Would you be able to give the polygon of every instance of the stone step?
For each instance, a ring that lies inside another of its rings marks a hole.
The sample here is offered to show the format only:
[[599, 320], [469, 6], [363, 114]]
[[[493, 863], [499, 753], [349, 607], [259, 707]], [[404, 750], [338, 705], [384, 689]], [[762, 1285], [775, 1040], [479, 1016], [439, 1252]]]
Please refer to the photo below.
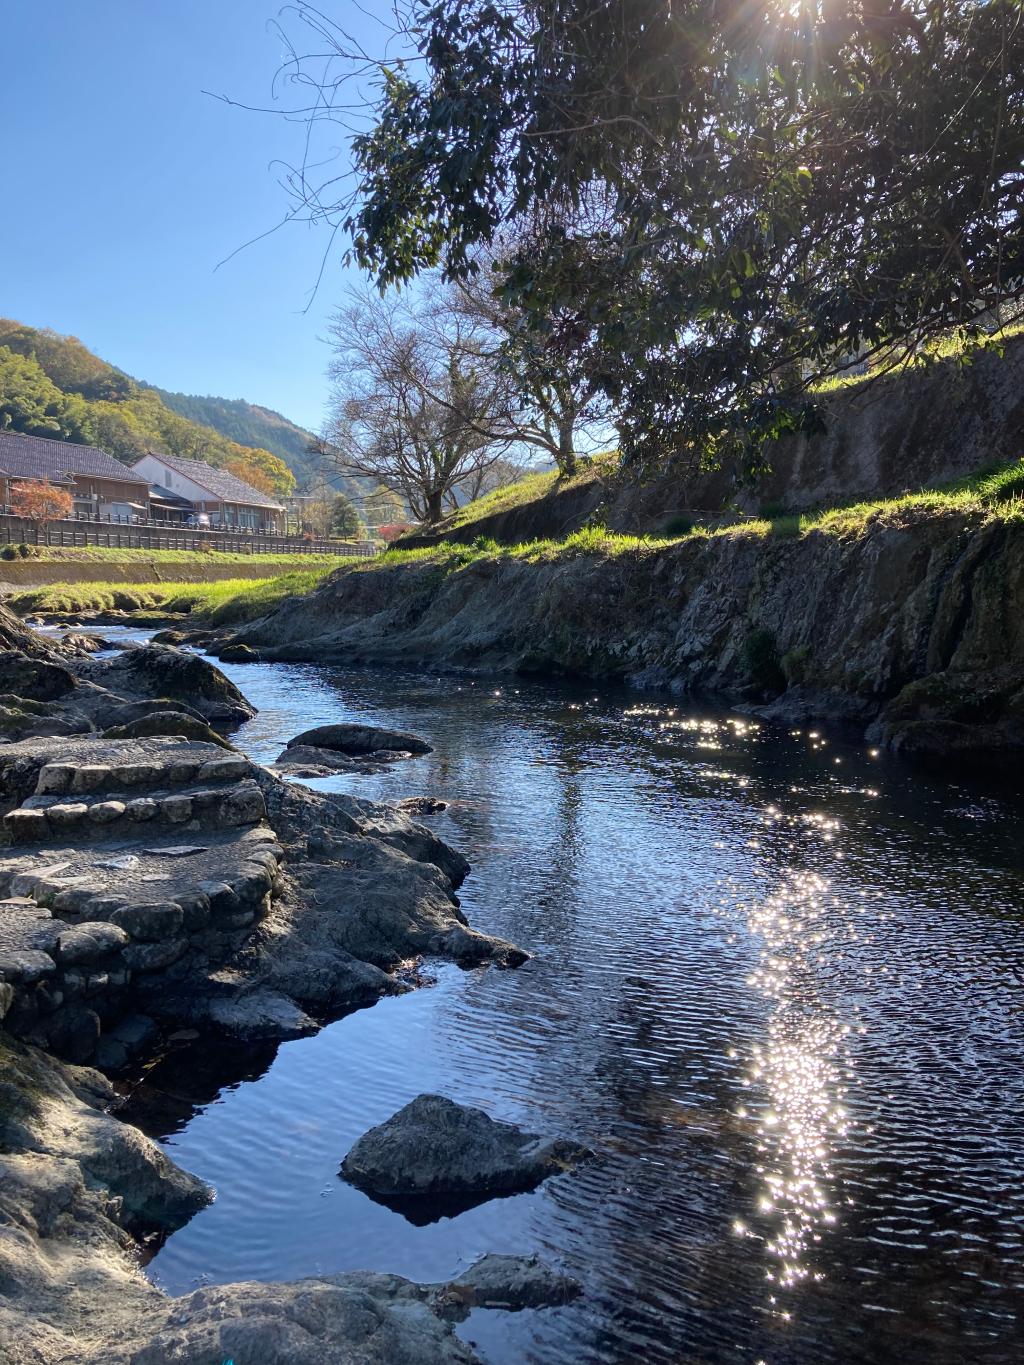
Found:
[[90, 1059], [103, 1032], [105, 1020], [115, 1020], [145, 997], [146, 990], [169, 969], [181, 971], [194, 961], [206, 966], [226, 958], [269, 911], [283, 852], [271, 829], [265, 827], [221, 833], [194, 847], [162, 841], [129, 853], [103, 849], [63, 851], [55, 863], [46, 855], [9, 853], [0, 863], [0, 939], [0, 1015], [11, 1032], [78, 1062]]
[[212, 758], [193, 756], [178, 751], [164, 760], [116, 762], [107, 764], [66, 761], [49, 762], [39, 770], [35, 793], [40, 796], [86, 795], [91, 793], [169, 787], [195, 783], [202, 785], [224, 782], [238, 782], [251, 774], [252, 766], [245, 757], [228, 755]]
[[[250, 776], [229, 785], [192, 787], [175, 791], [153, 790], [140, 795], [122, 791], [115, 794], [83, 793], [72, 801], [61, 795], [35, 795], [4, 816], [4, 826], [12, 845], [43, 844], [64, 838], [109, 840], [116, 837], [145, 838], [150, 827], [178, 828], [183, 831], [239, 827], [256, 824], [266, 818], [266, 807], [261, 788]], [[252, 770], [245, 763], [244, 772]]]

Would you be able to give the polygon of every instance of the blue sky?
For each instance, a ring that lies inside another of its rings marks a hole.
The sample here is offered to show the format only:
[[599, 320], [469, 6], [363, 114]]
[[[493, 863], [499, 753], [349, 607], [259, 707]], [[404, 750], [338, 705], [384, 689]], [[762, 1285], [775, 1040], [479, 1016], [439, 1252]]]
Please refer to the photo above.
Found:
[[[279, 118], [229, 107], [202, 93], [207, 89], [256, 106], [270, 104], [272, 80], [285, 48], [271, 28], [282, 0], [3, 0], [0, 30], [4, 55], [0, 108], [3, 207], [0, 211], [0, 314], [78, 336], [102, 357], [138, 377], [167, 388], [248, 399], [275, 408], [314, 431], [321, 424], [327, 388], [324, 372], [330, 353], [319, 337], [347, 282], [340, 263], [344, 243], [338, 238], [316, 299], [306, 308], [327, 242], [324, 230], [291, 224], [215, 267], [231, 252], [281, 219], [289, 205], [270, 162], [301, 157], [302, 129]], [[326, 0], [325, 10], [369, 38], [374, 28], [352, 0]]]

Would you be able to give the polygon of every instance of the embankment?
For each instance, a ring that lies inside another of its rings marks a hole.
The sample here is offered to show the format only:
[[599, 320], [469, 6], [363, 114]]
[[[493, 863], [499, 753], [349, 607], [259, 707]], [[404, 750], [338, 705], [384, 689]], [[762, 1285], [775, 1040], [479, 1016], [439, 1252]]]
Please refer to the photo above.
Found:
[[317, 561], [297, 557], [290, 561], [269, 561], [255, 557], [248, 560], [233, 559], [221, 561], [214, 557], [194, 558], [178, 562], [155, 559], [128, 551], [122, 559], [50, 559], [0, 560], [0, 597], [30, 589], [62, 584], [104, 584], [206, 583], [243, 579], [265, 579], [292, 569], [301, 570], [316, 566]]
[[814, 510], [865, 499], [897, 498], [909, 491], [939, 488], [1020, 457], [1024, 430], [1024, 334], [1007, 335], [1001, 350], [982, 348], [874, 377], [858, 376], [813, 396], [818, 411], [819, 429], [773, 441], [764, 452], [769, 470], [751, 483], [733, 466], [703, 472], [683, 455], [646, 480], [634, 478], [610, 457], [583, 464], [576, 477], [536, 476], [511, 489], [498, 490], [450, 516], [436, 530], [408, 535], [402, 543], [412, 548], [446, 540], [470, 544], [481, 535], [507, 545], [538, 538], [563, 538], [596, 521], [624, 533], [659, 533], [675, 521], [693, 519], [710, 525], [735, 516]]
[[394, 556], [372, 565], [338, 571], [311, 595], [242, 629], [235, 638], [257, 647], [265, 658], [378, 662], [578, 675], [763, 706], [780, 719], [827, 717], [859, 723], [873, 737], [904, 753], [924, 755], [999, 750], [1024, 745], [1024, 520], [972, 510], [944, 510], [896, 504], [851, 530], [815, 529], [791, 536], [739, 529], [664, 543], [593, 541], [592, 547], [538, 547], [532, 552]]

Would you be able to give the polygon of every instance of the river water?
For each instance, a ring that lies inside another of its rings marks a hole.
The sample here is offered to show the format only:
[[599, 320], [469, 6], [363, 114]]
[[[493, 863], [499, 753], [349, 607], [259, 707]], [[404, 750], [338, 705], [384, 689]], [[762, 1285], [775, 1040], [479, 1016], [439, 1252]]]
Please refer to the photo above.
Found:
[[[1021, 806], [1014, 792], [925, 776], [805, 729], [789, 731], [626, 693], [554, 685], [266, 664], [225, 668], [261, 711], [236, 737], [253, 758], [269, 762], [292, 734], [312, 724], [347, 718], [414, 730], [436, 749], [379, 776], [323, 778], [309, 785], [388, 800], [429, 793], [452, 803], [431, 825], [474, 863], [460, 896], [472, 925], [516, 941], [535, 956], [517, 972], [426, 963], [422, 988], [337, 1021], [314, 1038], [233, 1055], [186, 1046], [152, 1071], [134, 1106], [177, 1161], [217, 1186], [218, 1200], [167, 1241], [148, 1268], [154, 1281], [176, 1295], [208, 1282], [290, 1278], [358, 1267], [392, 1271], [420, 1280], [446, 1280], [486, 1251], [539, 1254], [581, 1279], [585, 1294], [573, 1305], [512, 1315], [477, 1310], [459, 1330], [492, 1365], [651, 1362], [724, 1363], [1009, 1362], [1021, 1359], [1024, 1265], [1024, 961]], [[339, 1180], [338, 1165], [355, 1138], [422, 1091], [438, 1091], [531, 1129], [583, 1139], [597, 1159], [527, 1195], [492, 1201], [456, 1217], [417, 1227]]]

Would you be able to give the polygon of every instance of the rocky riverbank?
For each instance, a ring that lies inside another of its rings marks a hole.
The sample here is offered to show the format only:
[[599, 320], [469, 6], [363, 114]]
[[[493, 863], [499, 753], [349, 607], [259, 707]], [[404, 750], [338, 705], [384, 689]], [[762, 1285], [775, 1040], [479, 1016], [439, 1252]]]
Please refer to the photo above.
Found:
[[[454, 890], [469, 870], [463, 857], [397, 808], [315, 793], [245, 759], [219, 732], [254, 712], [218, 669], [167, 646], [136, 647], [99, 659], [81, 645], [58, 648], [34, 636], [0, 608], [0, 707], [8, 741], [0, 747], [0, 791], [6, 845], [0, 865], [0, 1359], [46, 1365], [220, 1361], [319, 1362], [472, 1361], [473, 1353], [453, 1334], [452, 1322], [475, 1303], [537, 1304], [566, 1297], [567, 1283], [533, 1263], [491, 1257], [450, 1285], [419, 1286], [392, 1276], [348, 1274], [283, 1285], [233, 1285], [170, 1300], [147, 1283], [139, 1270], [139, 1239], [165, 1236], [213, 1197], [203, 1181], [181, 1170], [136, 1129], [112, 1116], [119, 1099], [105, 1076], [130, 1071], [179, 1030], [252, 1042], [300, 1037], [353, 1008], [408, 987], [395, 969], [423, 953], [443, 955], [465, 964], [517, 965], [527, 954], [468, 926]], [[397, 737], [359, 732], [361, 751], [378, 756]]]
[[815, 530], [792, 536], [738, 531], [604, 553], [481, 554], [467, 563], [451, 557], [398, 559], [336, 573], [317, 591], [232, 636], [274, 659], [386, 663], [576, 675], [725, 700], [788, 722], [824, 718], [857, 724], [870, 740], [912, 757], [1001, 753], [1024, 746], [1024, 520], [898, 505], [851, 531]]

